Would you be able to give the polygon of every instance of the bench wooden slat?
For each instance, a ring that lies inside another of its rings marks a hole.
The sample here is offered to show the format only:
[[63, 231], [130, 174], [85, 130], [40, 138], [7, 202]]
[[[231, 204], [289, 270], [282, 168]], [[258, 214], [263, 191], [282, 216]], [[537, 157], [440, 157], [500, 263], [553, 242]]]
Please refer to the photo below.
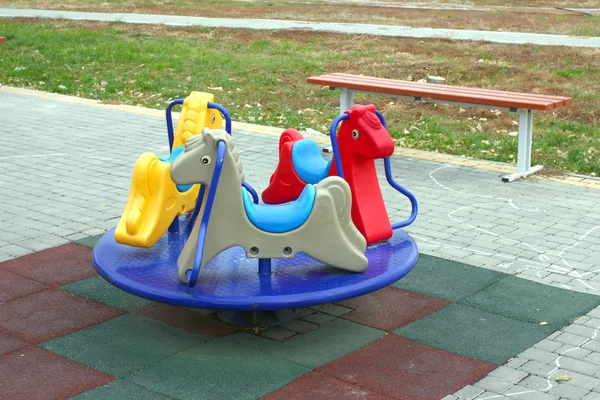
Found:
[[[316, 77], [312, 77], [308, 79], [309, 83], [325, 84], [331, 86], [345, 87], [351, 89], [353, 85], [360, 84], [361, 88], [354, 89], [384, 93], [388, 92], [394, 94], [414, 96], [416, 91], [426, 91], [428, 95], [434, 94], [447, 95], [451, 96], [456, 95], [464, 99], [464, 96], [473, 97], [471, 102], [476, 103], [482, 97], [492, 96], [492, 97], [510, 101], [514, 100], [522, 104], [523, 100], [536, 103], [541, 102], [546, 104], [551, 108], [559, 107], [570, 104], [572, 100], [568, 97], [539, 95], [484, 89], [471, 88], [445, 85], [438, 85], [408, 81], [401, 81], [389, 79], [365, 77], [361, 76], [345, 74], [332, 74]], [[452, 99], [446, 97], [446, 100], [452, 101]], [[432, 98], [439, 98], [439, 96], [435, 96]]]
[[315, 76], [308, 78], [306, 82], [310, 83], [371, 92], [437, 99], [442, 100], [511, 108], [522, 108], [538, 110], [546, 110], [560, 107], [571, 104], [572, 100], [568, 97], [556, 96], [532, 95], [524, 93], [509, 92], [494, 90], [422, 83], [381, 78], [377, 78], [346, 74], [328, 74], [330, 75]]
[[307, 82], [356, 90], [369, 91], [384, 94], [391, 94], [415, 97], [431, 98], [439, 100], [479, 104], [502, 107], [515, 108], [525, 108], [541, 110], [547, 110], [565, 105], [562, 99], [558, 101], [528, 97], [510, 95], [510, 92], [505, 92], [484, 90], [456, 90], [458, 87], [401, 81], [376, 79], [361, 77], [322, 76], [309, 78]]
[[[547, 110], [555, 107], [554, 103], [539, 101], [520, 99], [515, 98], [511, 99], [500, 98], [496, 96], [468, 93], [446, 93], [428, 88], [419, 88], [401, 87], [397, 88], [383, 87], [357, 83], [345, 84], [342, 87], [355, 90], [360, 90], [384, 94], [391, 94], [425, 98], [430, 98], [442, 101], [447, 101], [458, 102], [509, 108], [524, 108], [540, 110]], [[331, 83], [330, 86], [338, 86]]]
[[[563, 106], [571, 104], [573, 99], [562, 96], [544, 95], [525, 93], [503, 91], [491, 89], [473, 88], [459, 86], [441, 85], [435, 85], [435, 91], [451, 93], [472, 93], [476, 95], [488, 93], [497, 96], [510, 99], [515, 98], [532, 99], [558, 103], [563, 102]], [[372, 85], [377, 85], [381, 86], [388, 85], [397, 85], [414, 88], [418, 88], [422, 87], [431, 88], [433, 84], [408, 81], [403, 81], [381, 78], [337, 73], [329, 75], [335, 79], [342, 79], [352, 81], [362, 81], [367, 82]], [[326, 75], [320, 77], [326, 77]]]

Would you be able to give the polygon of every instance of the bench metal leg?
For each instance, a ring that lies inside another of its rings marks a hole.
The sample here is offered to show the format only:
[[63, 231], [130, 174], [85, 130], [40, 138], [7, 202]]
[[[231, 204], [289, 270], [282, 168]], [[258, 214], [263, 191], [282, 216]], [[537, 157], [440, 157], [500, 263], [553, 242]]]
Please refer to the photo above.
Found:
[[[340, 115], [344, 113], [346, 110], [350, 109], [353, 104], [353, 91], [348, 89], [343, 88], [341, 89], [340, 98]], [[333, 151], [331, 146], [326, 146], [328, 147], [323, 148], [323, 152], [330, 153]]]
[[531, 167], [532, 139], [533, 111], [525, 109], [518, 109], [519, 117], [518, 149], [517, 160], [517, 172], [512, 174], [503, 176], [502, 179], [503, 182], [510, 182], [522, 177], [529, 175], [542, 169], [544, 167], [540, 165]]
[[341, 89], [340, 98], [340, 115], [344, 113], [346, 110], [350, 109], [353, 104], [353, 91], [348, 89], [343, 88]]

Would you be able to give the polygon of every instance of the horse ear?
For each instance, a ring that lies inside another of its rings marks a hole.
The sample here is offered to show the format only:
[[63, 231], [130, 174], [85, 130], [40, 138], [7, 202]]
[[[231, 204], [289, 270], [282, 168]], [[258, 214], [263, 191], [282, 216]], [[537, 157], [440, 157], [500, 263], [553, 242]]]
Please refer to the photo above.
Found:
[[204, 127], [202, 131], [202, 134], [207, 144], [209, 143], [216, 144], [216, 138], [214, 137], [213, 130], [207, 127]]
[[205, 127], [202, 132], [207, 140], [212, 140], [212, 143], [216, 146], [219, 141], [223, 140], [228, 147], [229, 145], [230, 135], [225, 131], [221, 129], [212, 129]]
[[207, 138], [213, 138], [212, 131], [210, 128], [206, 127], [205, 126], [202, 130], [202, 135], [203, 135]]

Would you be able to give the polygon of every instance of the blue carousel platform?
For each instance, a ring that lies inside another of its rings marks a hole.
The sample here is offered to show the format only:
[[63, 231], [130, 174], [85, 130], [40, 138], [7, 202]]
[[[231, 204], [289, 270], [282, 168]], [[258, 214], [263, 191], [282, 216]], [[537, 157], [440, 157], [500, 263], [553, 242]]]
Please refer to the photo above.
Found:
[[[223, 252], [208, 263], [193, 285], [182, 284], [178, 278], [177, 260], [183, 248], [190, 219], [195, 220], [200, 209], [199, 201], [193, 214], [176, 218], [161, 239], [150, 248], [133, 247], [115, 242], [113, 228], [102, 237], [93, 250], [93, 262], [100, 275], [112, 284], [129, 293], [154, 301], [187, 307], [219, 310], [219, 319], [244, 326], [261, 327], [279, 325], [293, 320], [297, 314], [297, 308], [329, 303], [360, 296], [388, 286], [405, 276], [415, 266], [418, 256], [418, 249], [413, 239], [400, 229], [412, 223], [418, 214], [418, 205], [414, 196], [395, 181], [392, 175], [390, 157], [385, 157], [384, 164], [386, 179], [390, 185], [410, 200], [412, 213], [407, 220], [391, 224], [394, 234], [388, 241], [371, 246], [367, 250], [368, 267], [363, 273], [353, 273], [326, 265], [302, 253], [288, 259], [247, 259], [243, 248], [233, 247]], [[341, 121], [350, 118], [346, 113], [333, 120], [330, 130], [333, 152], [337, 165], [342, 165], [338, 150], [336, 128]], [[174, 106], [183, 104], [184, 99], [176, 99], [167, 107], [166, 114], [169, 148], [173, 148], [173, 127], [171, 111]], [[223, 115], [226, 122], [226, 130], [230, 135], [232, 126], [229, 112], [220, 104], [208, 103], [206, 107], [216, 109]], [[258, 194], [244, 181], [244, 186], [252, 195], [254, 202], [259, 203]], [[380, 112], [375, 111], [382, 124], [386, 128], [385, 120]], [[343, 177], [341, 167], [337, 174]]]
[[[117, 243], [114, 238], [114, 229], [107, 232], [93, 249], [93, 262], [100, 275], [112, 284], [127, 292], [155, 301], [188, 307], [236, 311], [269, 311], [299, 308], [338, 301], [366, 294], [387, 286], [405, 276], [415, 265], [418, 255], [418, 249], [412, 238], [400, 229], [396, 229], [392, 238], [385, 242], [367, 248], [368, 267], [364, 273], [354, 273], [328, 266], [302, 253], [290, 259], [272, 259], [271, 274], [259, 274], [259, 260], [246, 258], [243, 248], [236, 247], [226, 250], [213, 259], [203, 270], [196, 285], [191, 287], [180, 282], [177, 275], [177, 260], [184, 244], [186, 217], [180, 217], [179, 232], [166, 232], [161, 239], [150, 248], [133, 247]], [[239, 320], [240, 315], [231, 312], [222, 314], [221, 319]], [[294, 314], [284, 318], [290, 320], [294, 318]]]

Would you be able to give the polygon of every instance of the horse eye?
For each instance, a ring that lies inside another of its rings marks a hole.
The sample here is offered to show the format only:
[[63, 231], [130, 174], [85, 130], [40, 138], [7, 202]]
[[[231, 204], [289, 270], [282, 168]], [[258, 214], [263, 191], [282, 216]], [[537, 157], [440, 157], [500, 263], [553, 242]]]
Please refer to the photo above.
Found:
[[213, 123], [215, 123], [216, 119], [216, 115], [214, 114], [212, 114], [211, 121]]
[[359, 133], [358, 129], [354, 129], [352, 132], [352, 136], [355, 140], [356, 139], [359, 137]]
[[201, 161], [202, 165], [207, 166], [209, 166], [211, 164], [212, 160], [210, 156], [208, 155], [204, 155], [201, 159]]

